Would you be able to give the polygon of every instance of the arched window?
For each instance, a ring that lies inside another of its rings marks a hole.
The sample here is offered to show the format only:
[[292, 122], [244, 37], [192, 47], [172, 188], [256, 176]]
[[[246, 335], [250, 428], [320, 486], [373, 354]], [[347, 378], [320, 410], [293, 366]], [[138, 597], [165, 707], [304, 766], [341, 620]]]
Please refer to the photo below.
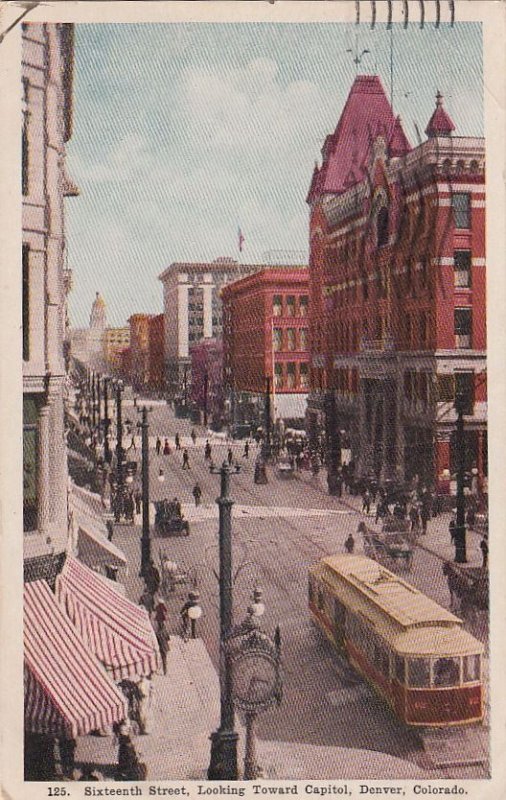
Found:
[[384, 206], [379, 209], [377, 216], [377, 246], [380, 247], [384, 246], [388, 244], [389, 232], [388, 230], [389, 226], [389, 218], [388, 209]]

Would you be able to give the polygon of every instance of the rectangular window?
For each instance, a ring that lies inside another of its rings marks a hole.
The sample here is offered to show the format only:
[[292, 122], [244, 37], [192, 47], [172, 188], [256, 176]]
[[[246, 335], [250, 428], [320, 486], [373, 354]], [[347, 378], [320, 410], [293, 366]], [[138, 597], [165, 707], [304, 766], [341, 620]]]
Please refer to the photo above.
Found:
[[455, 398], [459, 398], [462, 402], [463, 412], [466, 415], [473, 415], [474, 411], [474, 374], [471, 370], [470, 372], [455, 372]]
[[273, 328], [273, 349], [277, 352], [282, 350], [282, 328]]
[[300, 350], [303, 351], [307, 351], [308, 349], [308, 329], [306, 328], [301, 328], [300, 331]]
[[295, 316], [295, 296], [288, 295], [286, 299], [286, 310], [287, 316], [291, 317]]
[[299, 366], [300, 372], [300, 385], [301, 389], [308, 389], [309, 383], [309, 370], [307, 362], [301, 362]]
[[291, 362], [287, 364], [287, 383], [286, 381], [287, 388], [291, 389], [295, 388], [296, 378], [296, 367], [295, 363]]
[[454, 321], [455, 343], [457, 349], [466, 349], [471, 347], [472, 321], [472, 308], [456, 308], [454, 312]]
[[23, 243], [22, 252], [22, 338], [23, 360], [28, 361], [30, 357], [30, 289], [29, 274], [30, 250], [29, 245]]
[[276, 363], [274, 370], [274, 383], [275, 389], [283, 389], [283, 371], [282, 364]]
[[456, 288], [469, 288], [471, 285], [471, 251], [467, 250], [458, 250], [454, 252], [454, 283]]
[[299, 298], [299, 316], [306, 317], [308, 313], [308, 305], [309, 299], [307, 295], [304, 295]]
[[296, 350], [296, 333], [294, 328], [287, 328], [287, 350], [292, 351]]
[[421, 688], [430, 686], [430, 663], [428, 659], [420, 658], [409, 659], [409, 685], [412, 687]]
[[469, 656], [464, 656], [463, 661], [463, 682], [474, 682], [480, 680], [480, 655], [471, 655]]
[[454, 381], [454, 375], [441, 374], [437, 376], [438, 394], [438, 402], [453, 402], [455, 396]]
[[463, 192], [457, 192], [452, 195], [452, 203], [455, 225], [459, 229], [470, 229], [470, 201], [471, 197], [469, 193]]
[[460, 683], [460, 659], [456, 657], [443, 657], [435, 660], [433, 667], [433, 682], [435, 687], [445, 687], [458, 686]]
[[274, 295], [273, 300], [273, 316], [281, 316], [282, 314], [282, 297], [279, 295]]

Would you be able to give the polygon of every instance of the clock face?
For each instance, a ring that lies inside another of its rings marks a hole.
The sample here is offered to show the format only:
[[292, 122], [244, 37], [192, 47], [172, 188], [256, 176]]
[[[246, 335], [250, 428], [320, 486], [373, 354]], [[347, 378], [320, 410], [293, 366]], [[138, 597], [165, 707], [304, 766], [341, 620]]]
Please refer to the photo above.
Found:
[[252, 706], [262, 705], [271, 701], [277, 684], [277, 677], [275, 664], [268, 656], [256, 653], [246, 653], [233, 660], [233, 688], [234, 698], [239, 705]]

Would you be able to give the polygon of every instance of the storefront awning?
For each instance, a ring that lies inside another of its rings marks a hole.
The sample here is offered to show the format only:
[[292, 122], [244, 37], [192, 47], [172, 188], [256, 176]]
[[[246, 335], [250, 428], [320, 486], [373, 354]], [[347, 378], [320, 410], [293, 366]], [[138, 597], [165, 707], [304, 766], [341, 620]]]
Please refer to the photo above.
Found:
[[158, 645], [146, 608], [136, 605], [80, 562], [74, 558], [68, 556], [64, 568], [56, 580], [56, 598], [76, 628], [86, 645], [97, 657], [116, 682], [123, 679], [136, 680], [159, 670], [160, 660]]
[[62, 611], [48, 585], [45, 581], [35, 581], [24, 585], [24, 665], [25, 687], [25, 729], [31, 732], [58, 737], [73, 738], [121, 721], [128, 713], [125, 697], [116, 687], [94, 655], [89, 652], [75, 628]]
[[78, 526], [77, 549], [77, 555], [79, 560], [91, 567], [107, 566], [121, 567], [126, 566], [127, 560], [122, 551], [100, 533], [89, 526], [84, 527], [80, 525]]

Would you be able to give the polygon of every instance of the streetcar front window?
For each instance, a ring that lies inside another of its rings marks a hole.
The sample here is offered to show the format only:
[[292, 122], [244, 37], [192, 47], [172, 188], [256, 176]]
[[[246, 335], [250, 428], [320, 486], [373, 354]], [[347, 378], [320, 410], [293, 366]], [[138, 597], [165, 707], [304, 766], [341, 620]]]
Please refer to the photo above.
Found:
[[463, 660], [463, 682], [474, 682], [480, 680], [480, 655], [472, 655], [468, 656], [465, 656]]
[[413, 687], [422, 688], [430, 686], [430, 663], [429, 659], [423, 658], [417, 658], [415, 659], [409, 659], [409, 685]]
[[444, 657], [435, 660], [433, 667], [433, 678], [434, 686], [439, 687], [447, 687], [460, 685], [460, 659], [455, 657]]

